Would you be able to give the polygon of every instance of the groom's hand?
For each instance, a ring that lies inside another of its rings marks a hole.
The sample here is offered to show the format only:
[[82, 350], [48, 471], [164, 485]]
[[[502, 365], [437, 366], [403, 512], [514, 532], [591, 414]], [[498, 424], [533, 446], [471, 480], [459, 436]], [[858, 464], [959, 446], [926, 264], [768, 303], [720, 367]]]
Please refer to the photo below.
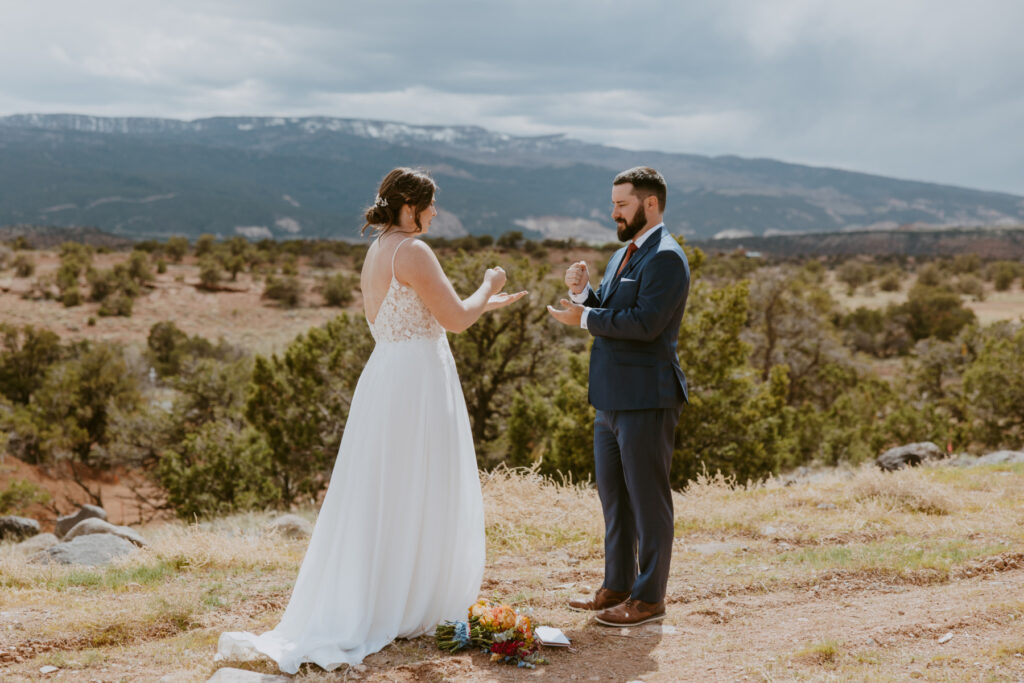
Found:
[[565, 284], [573, 294], [580, 294], [585, 290], [589, 280], [589, 272], [585, 261], [580, 261], [570, 265], [565, 274]]
[[561, 299], [560, 302], [562, 309], [557, 309], [550, 305], [547, 308], [552, 317], [559, 322], [570, 326], [579, 327], [584, 307], [584, 306], [573, 303], [566, 299]]

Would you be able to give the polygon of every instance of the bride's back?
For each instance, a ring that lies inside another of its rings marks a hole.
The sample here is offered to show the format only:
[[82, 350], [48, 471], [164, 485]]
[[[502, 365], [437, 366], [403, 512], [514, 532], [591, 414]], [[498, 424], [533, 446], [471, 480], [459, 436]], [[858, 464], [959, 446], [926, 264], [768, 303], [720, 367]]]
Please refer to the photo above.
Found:
[[372, 242], [365, 257], [360, 276], [364, 314], [371, 322], [375, 321], [381, 306], [389, 290], [394, 272], [394, 265], [397, 248], [408, 237], [398, 236], [391, 236], [384, 234]]

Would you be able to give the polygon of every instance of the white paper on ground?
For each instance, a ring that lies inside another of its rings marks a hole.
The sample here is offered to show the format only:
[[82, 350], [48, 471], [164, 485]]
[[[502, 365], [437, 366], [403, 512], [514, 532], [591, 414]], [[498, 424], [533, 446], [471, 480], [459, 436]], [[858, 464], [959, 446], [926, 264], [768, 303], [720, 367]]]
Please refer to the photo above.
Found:
[[570, 645], [570, 641], [561, 630], [553, 627], [544, 626], [540, 626], [535, 629], [535, 633], [541, 644], [549, 646], [555, 646], [566, 647]]

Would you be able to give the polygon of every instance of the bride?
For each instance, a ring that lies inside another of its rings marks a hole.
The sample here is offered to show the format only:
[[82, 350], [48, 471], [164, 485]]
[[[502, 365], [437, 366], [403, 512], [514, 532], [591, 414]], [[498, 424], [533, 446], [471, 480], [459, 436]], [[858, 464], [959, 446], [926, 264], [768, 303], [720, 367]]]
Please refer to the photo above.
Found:
[[367, 210], [365, 228], [372, 226], [379, 234], [367, 252], [361, 274], [364, 312], [376, 345], [358, 381], [329, 486], [285, 613], [277, 627], [265, 634], [222, 633], [218, 646], [219, 659], [252, 657], [253, 649], [275, 660], [281, 671], [294, 674], [302, 663], [312, 662], [329, 671], [343, 664], [355, 665], [396, 638], [414, 637], [432, 630], [440, 620], [461, 618], [478, 596], [485, 560], [483, 506], [468, 414], [445, 331], [462, 332], [484, 313], [519, 301], [527, 292], [502, 293], [506, 277], [500, 266], [486, 270], [480, 287], [466, 299], [460, 299], [429, 246], [413, 236], [426, 234], [437, 211], [434, 206], [435, 182], [424, 172], [398, 167], [383, 179], [374, 205]]

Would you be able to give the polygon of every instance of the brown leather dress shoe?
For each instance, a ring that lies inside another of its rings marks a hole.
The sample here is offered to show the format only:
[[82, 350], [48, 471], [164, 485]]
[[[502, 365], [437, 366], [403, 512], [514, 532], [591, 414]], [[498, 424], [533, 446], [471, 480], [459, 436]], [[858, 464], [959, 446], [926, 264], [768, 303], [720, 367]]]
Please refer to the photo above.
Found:
[[595, 617], [598, 622], [606, 626], [621, 627], [637, 626], [649, 622], [665, 618], [665, 605], [663, 600], [656, 603], [649, 603], [638, 600], [630, 599], [621, 604], [601, 612]]
[[570, 609], [578, 611], [597, 611], [606, 610], [625, 601], [629, 598], [629, 591], [625, 592], [613, 591], [603, 587], [597, 590], [593, 598], [585, 600], [573, 600], [569, 601], [568, 605]]

